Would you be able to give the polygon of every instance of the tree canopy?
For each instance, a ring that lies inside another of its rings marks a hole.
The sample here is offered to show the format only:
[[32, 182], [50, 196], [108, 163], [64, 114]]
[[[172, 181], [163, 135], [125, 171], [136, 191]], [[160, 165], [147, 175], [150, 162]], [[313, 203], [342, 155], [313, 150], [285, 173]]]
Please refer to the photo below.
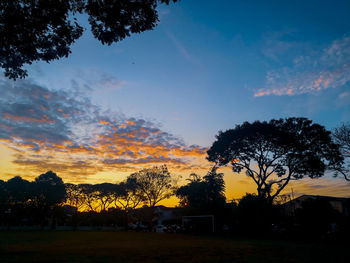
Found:
[[27, 76], [27, 70], [23, 69], [24, 64], [32, 64], [32, 62], [41, 60], [47, 62], [69, 56], [71, 52], [70, 46], [82, 35], [84, 28], [78, 23], [77, 14], [86, 14], [93, 34], [101, 43], [109, 45], [122, 40], [134, 33], [140, 33], [144, 31], [153, 29], [159, 20], [158, 18], [157, 7], [159, 3], [169, 4], [170, 1], [175, 2], [178, 0], [145, 0], [139, 1], [123, 0], [13, 0], [4, 0], [0, 2], [0, 65], [5, 71], [5, 76], [11, 79], [23, 78]]
[[216, 206], [222, 206], [226, 202], [225, 193], [225, 183], [223, 179], [223, 173], [217, 173], [215, 168], [210, 170], [207, 175], [202, 178], [195, 174], [191, 174], [189, 179], [189, 183], [177, 189], [176, 195], [180, 200], [180, 205], [184, 207], [193, 208], [212, 208]]
[[169, 172], [166, 165], [156, 166], [149, 168], [143, 169], [135, 173], [131, 174], [128, 178], [128, 180], [133, 180], [137, 187], [144, 197], [147, 203], [150, 207], [154, 207], [158, 203], [163, 200], [168, 198], [174, 194], [174, 189], [173, 185], [174, 181]]
[[338, 167], [342, 162], [342, 157], [337, 144], [333, 143], [329, 132], [324, 127], [305, 118], [289, 118], [277, 120], [273, 119], [269, 121], [256, 121], [252, 123], [246, 122], [224, 132], [220, 131], [216, 138], [216, 140], [208, 151], [208, 160], [215, 163], [220, 166], [230, 164], [234, 172], [240, 173], [243, 169], [247, 176], [252, 179], [257, 186], [258, 196], [266, 198], [272, 201], [287, 185], [292, 180], [297, 180], [307, 176], [311, 178], [315, 178], [323, 176], [327, 168]]
[[34, 182], [33, 197], [38, 206], [48, 208], [52, 207], [65, 201], [66, 197], [66, 191], [65, 186], [61, 178], [57, 176], [54, 172], [48, 170], [48, 172], [37, 177]]
[[339, 173], [344, 176], [344, 178], [348, 181], [350, 181], [350, 124], [344, 124], [343, 122], [343, 124], [334, 130], [333, 135], [335, 141], [340, 147], [342, 155], [343, 155], [344, 161], [343, 165], [337, 169], [337, 173]]
[[15, 176], [7, 181], [5, 187], [6, 191], [7, 199], [10, 204], [23, 203], [27, 201], [31, 196], [32, 194], [32, 190], [30, 186], [31, 186], [29, 181], [23, 179], [19, 176]]
[[115, 203], [116, 207], [120, 206], [121, 207], [125, 210], [127, 211], [129, 209], [134, 209], [138, 206], [143, 202], [147, 200], [146, 199], [144, 195], [142, 190], [138, 187], [137, 182], [135, 177], [130, 177], [124, 182], [119, 183], [119, 186], [122, 192], [123, 193], [119, 196], [120, 197], [115, 199]]

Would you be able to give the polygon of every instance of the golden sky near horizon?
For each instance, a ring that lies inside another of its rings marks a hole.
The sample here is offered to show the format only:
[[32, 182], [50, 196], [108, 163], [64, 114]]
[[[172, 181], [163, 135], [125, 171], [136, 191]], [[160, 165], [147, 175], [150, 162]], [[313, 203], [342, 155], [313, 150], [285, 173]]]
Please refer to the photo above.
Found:
[[[324, 195], [343, 197], [350, 197], [350, 183], [341, 178], [333, 178], [329, 175], [322, 178], [314, 179], [307, 178], [297, 181], [292, 181], [281, 194], [291, 194], [293, 190], [294, 197], [304, 194]], [[78, 175], [74, 176], [72, 172], [67, 172], [63, 168], [62, 172], [54, 170], [65, 182], [78, 183], [98, 183], [107, 182], [116, 183], [122, 181], [131, 173], [141, 168], [153, 166], [158, 163], [145, 165], [125, 168], [116, 167], [112, 169], [109, 165], [106, 169], [98, 171], [94, 174], [82, 177]], [[0, 179], [7, 180], [14, 176], [18, 175], [27, 180], [34, 180], [34, 178], [50, 169], [45, 169], [45, 167], [39, 167], [36, 165], [34, 169], [29, 166], [24, 166], [20, 164], [13, 163], [14, 159], [15, 151], [9, 149], [0, 143], [0, 164], [1, 168], [0, 175]], [[250, 178], [246, 177], [243, 172], [241, 174], [233, 173], [229, 167], [223, 167], [218, 170], [223, 173], [226, 186], [226, 194], [227, 200], [239, 199], [247, 193], [256, 193], [256, 187]], [[169, 164], [169, 170], [173, 176], [179, 178], [178, 185], [183, 185], [191, 172], [195, 172], [203, 176], [207, 171], [204, 167], [210, 168], [210, 164], [203, 159], [204, 165], [200, 168], [195, 169], [180, 167], [175, 167]], [[179, 203], [177, 197], [173, 197], [159, 203], [166, 206], [175, 206]], [[80, 170], [85, 168], [74, 168]]]
[[[167, 131], [154, 121], [143, 118], [129, 118], [121, 114], [102, 110], [77, 91], [71, 90], [52, 90], [28, 81], [17, 81], [15, 85], [9, 84], [7, 80], [0, 79], [3, 92], [0, 101], [0, 179], [7, 180], [18, 175], [29, 181], [50, 170], [54, 172], [66, 182], [77, 183], [96, 183], [109, 182], [113, 183], [122, 181], [130, 174], [144, 168], [148, 168], [152, 166], [166, 164], [173, 177], [179, 178], [178, 185], [184, 184], [191, 173], [195, 173], [204, 176], [213, 165], [206, 160], [207, 148], [196, 145], [189, 145], [180, 138]], [[291, 182], [283, 192], [287, 194], [293, 190], [295, 196], [303, 194], [314, 194], [338, 196], [350, 196], [350, 183], [341, 178], [326, 177], [312, 180], [308, 179]], [[228, 200], [239, 198], [246, 193], [256, 193], [256, 186], [243, 174], [234, 174], [228, 166], [218, 170], [225, 174], [224, 178], [226, 183], [226, 196]], [[162, 202], [162, 204], [173, 206], [177, 204], [176, 197]]]

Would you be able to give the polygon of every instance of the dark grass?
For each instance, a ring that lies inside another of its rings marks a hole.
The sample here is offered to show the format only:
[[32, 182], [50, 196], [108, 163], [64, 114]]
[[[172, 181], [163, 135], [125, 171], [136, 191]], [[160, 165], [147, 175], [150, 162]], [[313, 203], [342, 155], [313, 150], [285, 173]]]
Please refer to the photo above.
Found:
[[299, 262], [350, 262], [349, 250], [345, 244], [320, 243], [262, 240], [252, 240], [217, 237], [209, 237], [174, 234], [141, 233], [131, 232], [53, 232], [0, 232], [0, 263], [13, 262]]

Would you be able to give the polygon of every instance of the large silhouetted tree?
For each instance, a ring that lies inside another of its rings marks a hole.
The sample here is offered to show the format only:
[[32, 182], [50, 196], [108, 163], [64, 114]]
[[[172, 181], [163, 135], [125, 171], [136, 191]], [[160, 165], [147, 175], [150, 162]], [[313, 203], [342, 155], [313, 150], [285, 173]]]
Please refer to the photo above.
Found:
[[335, 142], [340, 145], [340, 148], [344, 158], [344, 162], [342, 166], [341, 167], [337, 169], [337, 173], [339, 173], [344, 176], [344, 178], [348, 181], [350, 181], [350, 125], [349, 123], [347, 124], [343, 124], [339, 127], [334, 130], [333, 135]]
[[157, 25], [158, 19], [157, 7], [159, 3], [163, 3], [176, 2], [177, 0], [67, 0], [2, 0], [0, 3], [0, 65], [5, 71], [5, 76], [12, 79], [23, 78], [27, 75], [27, 71], [22, 67], [26, 64], [41, 60], [48, 62], [68, 56], [71, 52], [70, 46], [82, 35], [84, 28], [77, 23], [78, 14], [86, 14], [93, 34], [102, 44], [112, 45], [110, 44], [120, 41], [134, 33], [140, 33], [144, 31], [153, 29]]
[[45, 210], [52, 208], [66, 200], [66, 191], [65, 186], [61, 178], [57, 176], [54, 172], [48, 170], [48, 172], [37, 177], [33, 183], [33, 200], [37, 206]]
[[55, 227], [54, 220], [54, 211], [56, 207], [64, 202], [66, 198], [66, 191], [65, 186], [61, 178], [57, 176], [54, 172], [49, 171], [35, 178], [35, 180], [31, 184], [32, 191], [32, 195], [30, 203], [34, 205], [35, 209], [35, 215], [40, 222], [41, 226], [44, 227], [46, 219], [50, 218], [51, 224], [50, 222], [51, 227]]
[[149, 168], [143, 169], [135, 173], [131, 174], [128, 178], [128, 180], [134, 180], [134, 182], [144, 197], [147, 203], [150, 207], [154, 207], [158, 203], [163, 200], [168, 198], [174, 194], [174, 189], [172, 184], [173, 180], [168, 170], [166, 164], [161, 166], [156, 166]]
[[28, 181], [23, 179], [19, 176], [15, 176], [7, 181], [4, 185], [5, 194], [7, 201], [8, 205], [22, 204], [26, 203], [32, 196], [33, 192], [32, 190], [31, 183]]
[[216, 140], [208, 151], [208, 160], [214, 162], [219, 166], [230, 164], [234, 172], [240, 173], [243, 169], [247, 176], [253, 180], [257, 186], [258, 196], [266, 198], [271, 201], [282, 191], [291, 180], [297, 180], [306, 176], [314, 178], [323, 176], [327, 168], [331, 168], [339, 166], [342, 162], [342, 157], [337, 144], [333, 143], [329, 132], [324, 127], [305, 118], [288, 118], [286, 119], [272, 120], [268, 122], [264, 122], [256, 121], [252, 123], [246, 122], [231, 129], [224, 132], [219, 132]]

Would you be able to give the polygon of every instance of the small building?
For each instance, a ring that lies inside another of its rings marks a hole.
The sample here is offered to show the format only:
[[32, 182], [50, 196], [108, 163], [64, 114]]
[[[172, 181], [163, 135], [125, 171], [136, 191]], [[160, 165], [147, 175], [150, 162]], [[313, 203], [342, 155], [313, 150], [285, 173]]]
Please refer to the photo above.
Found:
[[341, 214], [347, 216], [349, 216], [349, 210], [350, 198], [338, 197], [325, 196], [313, 195], [303, 195], [301, 196], [296, 198], [292, 200], [287, 202], [283, 205], [285, 213], [287, 216], [291, 216], [295, 215], [295, 211], [302, 208], [303, 206], [303, 202], [307, 201], [308, 200], [319, 200], [326, 201], [337, 211]]

